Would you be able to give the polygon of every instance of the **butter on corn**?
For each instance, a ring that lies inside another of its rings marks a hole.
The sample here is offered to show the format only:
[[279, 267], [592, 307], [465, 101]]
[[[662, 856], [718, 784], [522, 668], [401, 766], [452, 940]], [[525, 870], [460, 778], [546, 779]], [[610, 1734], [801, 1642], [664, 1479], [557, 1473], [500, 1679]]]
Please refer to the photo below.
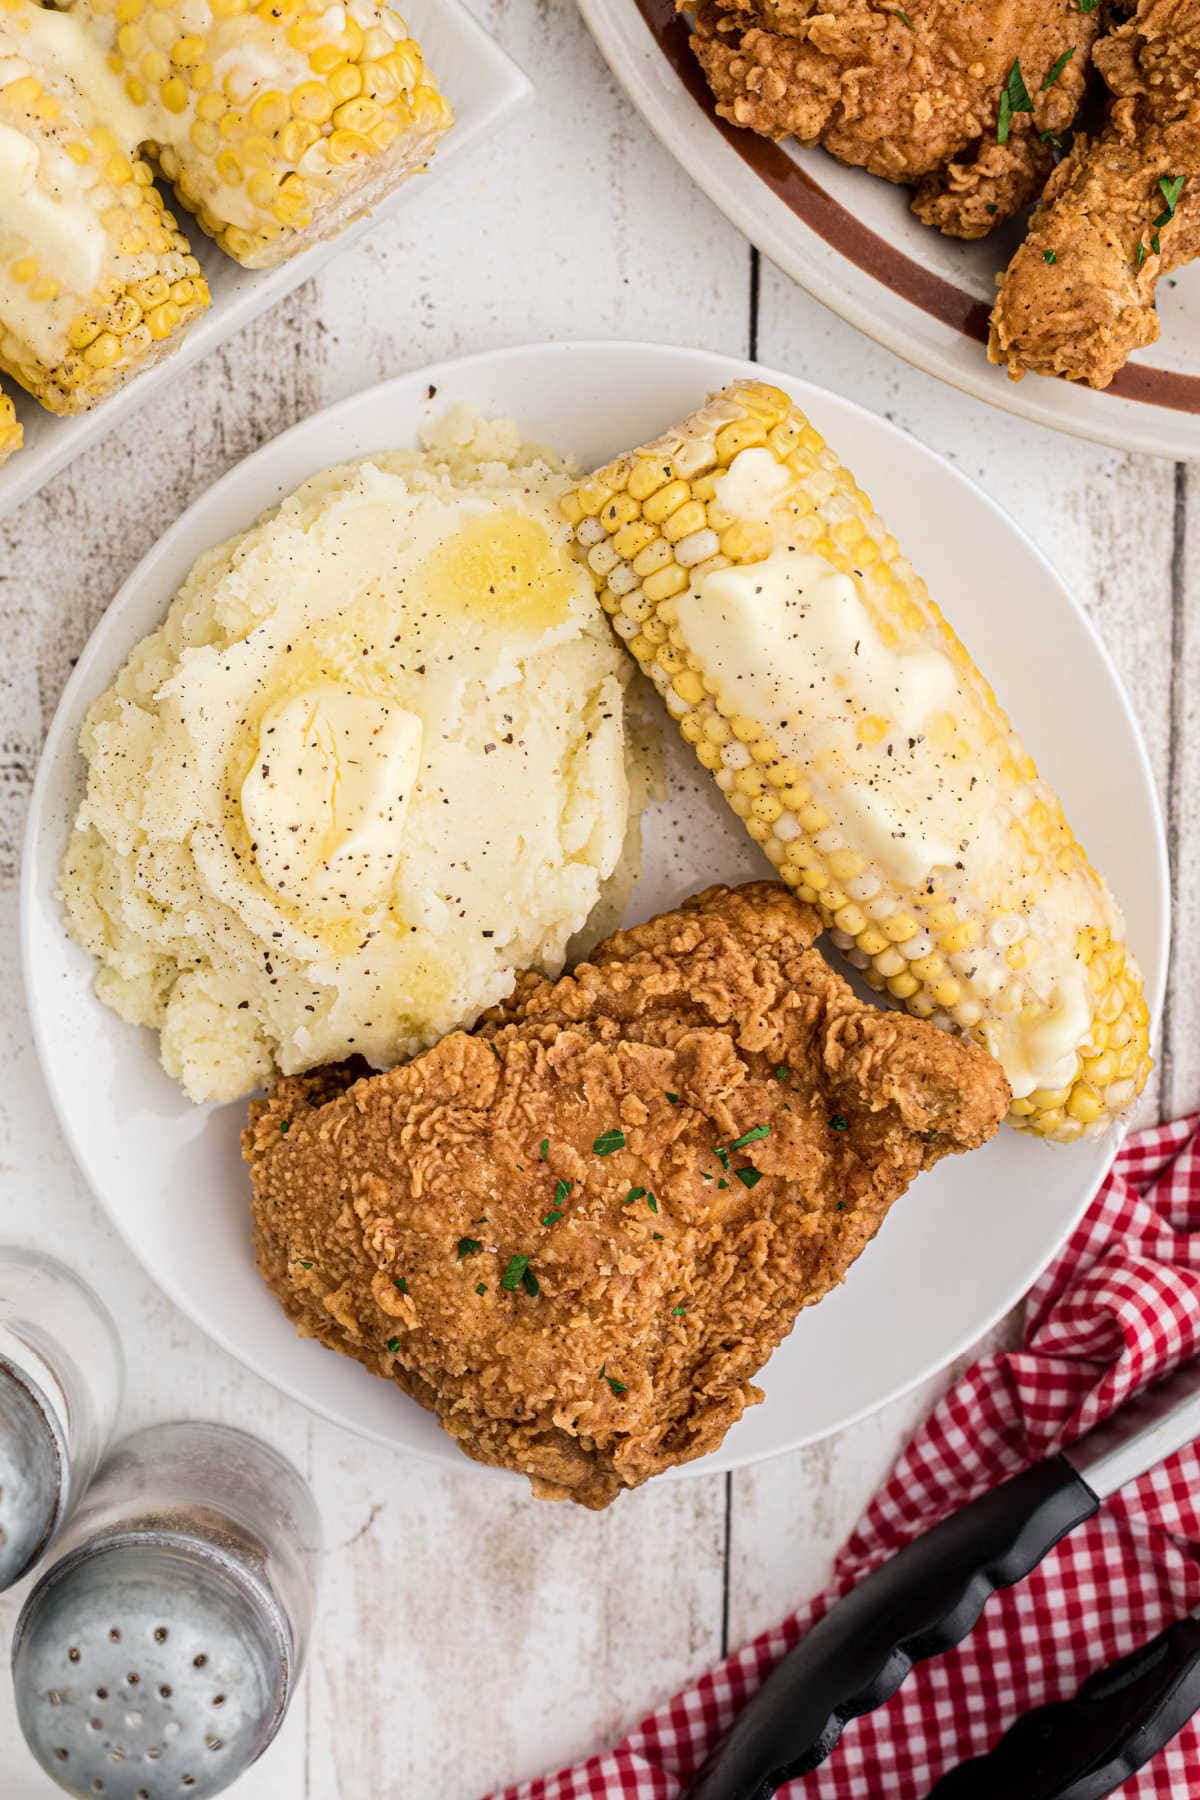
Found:
[[30, 0], [0, 0], [0, 365], [54, 413], [78, 413], [165, 352], [209, 300], [205, 277], [154, 186], [150, 167], [135, 154], [117, 84], [72, 17], [41, 8]]
[[616, 630], [659, 689], [683, 736], [788, 885], [816, 908], [835, 942], [871, 984], [917, 1015], [981, 1041], [997, 1056], [1012, 1086], [1011, 1122], [1062, 1142], [1101, 1132], [1144, 1088], [1150, 1068], [1147, 1003], [1118, 909], [990, 690], [865, 494], [786, 394], [762, 383], [732, 385], [662, 438], [618, 458], [575, 487], [562, 503]]
[[128, 100], [143, 115], [145, 148], [202, 226], [239, 264], [256, 269], [271, 267], [317, 239], [334, 234], [422, 166], [453, 118], [400, 14], [376, 0], [261, 0], [76, 0], [72, 13], [103, 48]]
[[9, 396], [0, 391], [0, 467], [21, 447], [23, 440], [23, 429], [17, 418], [13, 402]]

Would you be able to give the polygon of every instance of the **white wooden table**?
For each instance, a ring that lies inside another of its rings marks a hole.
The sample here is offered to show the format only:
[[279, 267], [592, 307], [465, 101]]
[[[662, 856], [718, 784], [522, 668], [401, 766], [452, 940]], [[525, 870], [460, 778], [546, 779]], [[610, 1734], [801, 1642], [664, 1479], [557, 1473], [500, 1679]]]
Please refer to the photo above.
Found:
[[[180, 382], [171, 407], [156, 405], [84, 457], [0, 527], [0, 992], [0, 1234], [53, 1244], [88, 1272], [120, 1320], [131, 1367], [126, 1426], [180, 1413], [237, 1421], [285, 1448], [314, 1482], [330, 1544], [314, 1659], [277, 1744], [233, 1791], [243, 1800], [463, 1800], [606, 1744], [642, 1712], [813, 1590], [890, 1458], [939, 1383], [825, 1444], [735, 1475], [650, 1486], [598, 1516], [534, 1503], [518, 1488], [408, 1463], [309, 1416], [216, 1349], [158, 1294], [89, 1199], [55, 1125], [37, 1072], [19, 991], [15, 881], [24, 809], [43, 732], [71, 664], [118, 584], [176, 514], [230, 465], [300, 416], [377, 380], [442, 357], [523, 341], [586, 336], [648, 339], [752, 355], [852, 396], [931, 444], [986, 487], [1039, 542], [1093, 614], [1133, 694], [1164, 800], [1175, 867], [1175, 965], [1155, 1084], [1142, 1115], [1175, 1114], [1200, 1102], [1200, 609], [1185, 610], [1185, 589], [1200, 590], [1200, 469], [1130, 458], [1035, 429], [944, 389], [838, 322], [761, 261], [663, 152], [617, 90], [572, 8], [561, 0], [477, 0], [477, 9], [538, 84], [539, 102], [507, 134]], [[46, 1800], [54, 1792], [25, 1757], [4, 1678], [0, 1678], [0, 1793], [4, 1800]], [[0, 1639], [6, 1646], [22, 1594], [0, 1598]]]

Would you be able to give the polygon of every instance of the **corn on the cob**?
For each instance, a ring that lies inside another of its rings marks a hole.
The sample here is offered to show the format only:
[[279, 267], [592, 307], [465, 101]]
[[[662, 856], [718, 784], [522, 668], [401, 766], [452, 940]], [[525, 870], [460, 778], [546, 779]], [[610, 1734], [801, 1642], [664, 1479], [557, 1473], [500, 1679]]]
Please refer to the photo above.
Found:
[[1004, 1067], [1013, 1091], [1012, 1123], [1065, 1142], [1103, 1129], [1144, 1087], [1150, 1067], [1147, 1008], [1118, 910], [992, 693], [858, 485], [783, 391], [750, 381], [727, 389], [676, 429], [602, 468], [567, 494], [564, 508], [617, 631], [656, 684], [689, 743], [785, 881], [816, 907], [834, 940], [870, 983], [916, 1013], [986, 1043]]
[[207, 305], [208, 289], [198, 264], [153, 185], [151, 168], [135, 156], [119, 110], [124, 96], [72, 17], [49, 11], [28, 0], [0, 0], [0, 364], [54, 413], [78, 413], [171, 348], [185, 325]]
[[453, 119], [401, 17], [382, 0], [260, 0], [78, 0], [72, 11], [102, 45], [130, 100], [145, 119], [145, 147], [200, 224], [237, 262], [254, 269], [269, 268], [319, 238], [334, 234], [421, 166]]
[[23, 429], [17, 418], [12, 400], [8, 395], [0, 392], [0, 467], [16, 451], [21, 447], [23, 440]]

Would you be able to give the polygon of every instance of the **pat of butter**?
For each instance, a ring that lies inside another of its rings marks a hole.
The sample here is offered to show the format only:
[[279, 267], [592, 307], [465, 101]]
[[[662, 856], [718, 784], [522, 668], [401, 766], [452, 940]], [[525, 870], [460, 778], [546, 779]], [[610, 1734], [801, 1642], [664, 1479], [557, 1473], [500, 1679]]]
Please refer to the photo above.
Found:
[[1076, 975], [1065, 979], [1056, 989], [1044, 1013], [1037, 1017], [1023, 1013], [1004, 1016], [990, 1022], [987, 1028], [988, 1046], [1005, 1072], [1015, 1099], [1022, 1099], [1039, 1089], [1055, 1090], [1069, 1085], [1076, 1072], [1076, 1054], [1079, 1044], [1086, 1039], [1092, 1024], [1092, 1007], [1085, 981]]
[[886, 643], [853, 581], [817, 554], [780, 545], [763, 561], [711, 571], [674, 602], [688, 647], [717, 680], [724, 709], [758, 720], [770, 731], [784, 756], [795, 761], [822, 786], [821, 802], [842, 827], [846, 838], [904, 885], [916, 886], [937, 866], [951, 865], [963, 855], [963, 840], [978, 832], [976, 806], [956, 765], [941, 765], [926, 735], [933, 719], [955, 708], [958, 682], [949, 660], [937, 650], [899, 651]]
[[404, 819], [420, 767], [421, 722], [413, 713], [395, 704], [326, 681], [280, 702], [263, 714], [254, 764], [243, 782], [240, 799], [242, 815], [263, 881], [307, 916], [325, 919], [355, 915], [385, 899], [391, 887], [399, 858]]
[[750, 523], [767, 524], [782, 505], [785, 498], [795, 485], [795, 477], [767, 448], [756, 446], [739, 452], [726, 470], [714, 481], [714, 496], [717, 506], [732, 518]]
[[0, 192], [9, 198], [26, 193], [32, 185], [36, 174], [38, 158], [36, 146], [28, 137], [6, 125], [0, 123]]

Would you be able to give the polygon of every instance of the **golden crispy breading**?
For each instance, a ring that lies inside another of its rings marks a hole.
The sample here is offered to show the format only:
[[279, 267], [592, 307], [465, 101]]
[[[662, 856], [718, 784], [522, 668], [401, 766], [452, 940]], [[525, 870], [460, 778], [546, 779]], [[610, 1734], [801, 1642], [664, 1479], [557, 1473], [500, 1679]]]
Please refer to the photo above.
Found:
[[1009, 1092], [999, 1066], [983, 1051], [910, 1017], [865, 1006], [811, 947], [817, 916], [779, 885], [709, 890], [682, 910], [613, 936], [572, 976], [553, 983], [534, 976], [474, 1034], [456, 1033], [406, 1066], [362, 1079], [352, 1066], [282, 1081], [253, 1109], [242, 1147], [253, 1176], [257, 1257], [264, 1277], [302, 1331], [356, 1358], [428, 1405], [469, 1456], [526, 1473], [539, 1495], [601, 1507], [666, 1467], [708, 1453], [760, 1392], [751, 1380], [800, 1311], [838, 1284], [912, 1178], [944, 1156], [986, 1142], [1005, 1115]]
[[1200, 0], [1144, 0], [1133, 18], [1096, 46], [1095, 60], [1114, 97], [1105, 126], [1091, 141], [1081, 135], [1049, 182], [1027, 237], [1006, 272], [993, 313], [989, 356], [1017, 379], [1028, 369], [1105, 388], [1134, 350], [1154, 342], [1160, 333], [1153, 295], [1159, 278], [1200, 253]]
[[[1099, 14], [1082, 12], [1076, 0], [917, 0], [903, 8], [866, 0], [699, 0], [692, 43], [724, 118], [774, 139], [793, 136], [802, 144], [820, 144], [838, 158], [893, 181], [920, 183], [913, 206], [920, 216], [950, 235], [974, 238], [985, 234], [1035, 196], [1051, 168], [1051, 149], [1039, 134], [1069, 129], [1082, 97]], [[1004, 144], [996, 141], [1000, 98], [1017, 59], [1036, 111], [1015, 113]], [[1042, 87], [1065, 54], [1068, 58], [1047, 88]], [[693, 0], [678, 0], [680, 10], [694, 11]]]

